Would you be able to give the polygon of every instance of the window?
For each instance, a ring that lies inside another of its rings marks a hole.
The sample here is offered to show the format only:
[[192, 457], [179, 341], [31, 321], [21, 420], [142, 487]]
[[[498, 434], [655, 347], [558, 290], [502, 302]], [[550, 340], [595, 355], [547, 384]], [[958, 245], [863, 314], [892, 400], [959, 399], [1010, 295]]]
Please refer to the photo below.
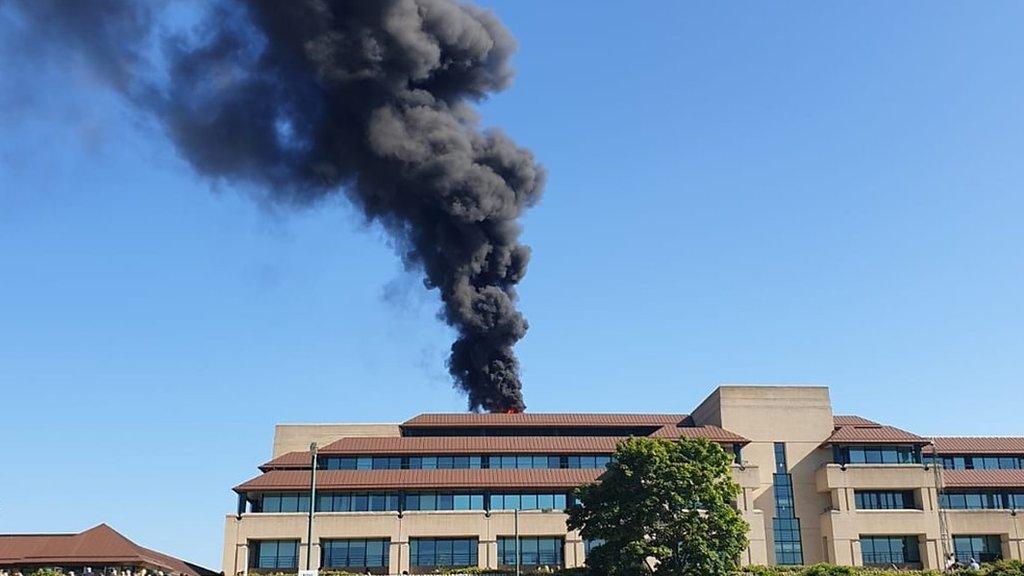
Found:
[[323, 492], [317, 494], [317, 511], [324, 512], [399, 511], [400, 498], [398, 493], [358, 493], [336, 492]]
[[920, 450], [913, 446], [842, 446], [837, 452], [839, 460], [837, 464], [921, 464]]
[[774, 443], [774, 450], [776, 466], [776, 473], [780, 474], [784, 474], [788, 473], [787, 462], [784, 443]]
[[513, 494], [491, 493], [489, 510], [564, 510], [567, 505], [567, 495], [563, 493], [551, 494], [553, 493], [537, 494], [532, 493], [524, 494]]
[[966, 562], [973, 558], [981, 562], [993, 562], [1002, 559], [1002, 545], [1000, 536], [994, 535], [984, 535], [980, 536], [972, 535], [955, 535], [953, 538], [955, 554], [956, 558], [962, 562]]
[[773, 486], [777, 516], [789, 518], [794, 517], [794, 501], [790, 474], [775, 474], [773, 477]]
[[585, 548], [585, 559], [590, 557], [592, 550], [606, 543], [606, 541], [602, 539], [595, 539], [591, 540], [587, 540], [584, 542]]
[[903, 565], [920, 563], [919, 543], [917, 536], [861, 536], [860, 540], [864, 565]]
[[363, 568], [384, 568], [388, 567], [390, 548], [388, 539], [361, 539], [357, 540], [328, 540], [322, 541], [322, 566], [332, 568], [346, 568], [350, 567]]
[[406, 495], [404, 509], [411, 511], [456, 510], [484, 510], [484, 494], [456, 493], [411, 493]]
[[309, 493], [287, 492], [262, 493], [259, 498], [259, 512], [270, 513], [288, 513], [309, 512]]
[[953, 493], [943, 493], [940, 497], [940, 507], [944, 509], [961, 510], [994, 509], [1006, 509], [1013, 506], [1016, 494], [1007, 494], [996, 492], [957, 492]]
[[[519, 541], [520, 555], [520, 566], [563, 566], [563, 539], [554, 537], [520, 537]], [[499, 564], [505, 566], [512, 566], [516, 564], [516, 543], [514, 537], [498, 537], [498, 554]]]
[[260, 569], [296, 569], [298, 565], [298, 540], [263, 540], [250, 542], [251, 558], [252, 565]]
[[773, 490], [775, 502], [776, 514], [773, 520], [773, 527], [775, 562], [780, 565], [803, 565], [802, 544], [799, 519], [796, 518], [791, 476], [788, 472], [788, 463], [784, 443], [774, 443], [776, 473], [773, 474]]
[[976, 455], [943, 455], [941, 459], [944, 469], [1020, 469], [1024, 468], [1024, 456], [1016, 455], [1007, 456], [1003, 455], [996, 456]]
[[612, 460], [611, 455], [570, 455], [566, 456], [546, 455], [495, 455], [485, 457], [486, 467], [494, 469], [604, 469]]
[[474, 538], [453, 539], [413, 538], [409, 540], [410, 552], [410, 562], [412, 566], [434, 567], [439, 566], [476, 566], [478, 562], [478, 540]]
[[915, 509], [915, 500], [913, 491], [855, 491], [856, 509], [869, 510], [908, 509]]
[[796, 518], [781, 518], [775, 517], [773, 521], [773, 528], [775, 559], [776, 564], [783, 565], [803, 565], [802, 544], [800, 530], [800, 521]]

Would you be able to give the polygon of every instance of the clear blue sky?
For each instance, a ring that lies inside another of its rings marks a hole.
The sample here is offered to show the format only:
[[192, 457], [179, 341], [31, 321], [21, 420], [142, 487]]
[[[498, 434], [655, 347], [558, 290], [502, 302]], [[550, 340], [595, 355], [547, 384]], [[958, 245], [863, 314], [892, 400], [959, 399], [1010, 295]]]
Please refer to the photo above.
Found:
[[[689, 411], [717, 382], [827, 383], [838, 411], [864, 415], [926, 434], [1023, 434], [1024, 327], [1024, 134], [1023, 5], [1009, 2], [863, 3], [541, 2], [510, 0], [492, 5], [520, 41], [515, 86], [483, 106], [484, 118], [532, 148], [551, 172], [546, 198], [524, 221], [535, 255], [520, 294], [532, 330], [520, 346], [527, 403], [532, 411]], [[231, 486], [249, 478], [268, 456], [275, 422], [399, 421], [421, 411], [458, 411], [465, 405], [447, 381], [442, 364], [451, 335], [434, 317], [439, 301], [404, 274], [384, 238], [344, 205], [295, 214], [258, 207], [231, 186], [212, 187], [189, 173], [165, 139], [79, 72], [45, 75], [14, 65], [9, 53], [0, 68], [0, 455], [0, 532], [78, 530], [105, 521], [146, 545], [219, 569], [224, 515], [235, 508]]]

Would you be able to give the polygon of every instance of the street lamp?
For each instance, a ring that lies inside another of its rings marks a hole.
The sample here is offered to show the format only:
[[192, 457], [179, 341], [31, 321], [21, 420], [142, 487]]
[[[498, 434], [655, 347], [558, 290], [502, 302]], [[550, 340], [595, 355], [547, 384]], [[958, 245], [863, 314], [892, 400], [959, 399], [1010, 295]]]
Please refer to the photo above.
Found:
[[308, 514], [307, 541], [306, 570], [309, 571], [313, 570], [312, 565], [313, 537], [313, 526], [315, 510], [316, 494], [317, 454], [317, 444], [314, 442], [310, 444], [311, 466], [310, 497], [310, 501]]
[[521, 572], [520, 566], [521, 562], [520, 554], [521, 554], [520, 546], [519, 525], [519, 507], [517, 506], [514, 510], [514, 526], [515, 548], [515, 575], [520, 576]]

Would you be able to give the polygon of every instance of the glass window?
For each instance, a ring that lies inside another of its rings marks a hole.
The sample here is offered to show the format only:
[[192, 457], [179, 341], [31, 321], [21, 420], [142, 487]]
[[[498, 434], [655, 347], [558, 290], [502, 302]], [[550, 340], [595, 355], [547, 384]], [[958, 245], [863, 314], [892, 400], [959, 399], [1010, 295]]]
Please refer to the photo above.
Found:
[[920, 451], [912, 446], [846, 446], [838, 450], [839, 463], [860, 464], [912, 464], [921, 462]]
[[521, 455], [516, 457], [516, 468], [523, 469], [527, 469], [532, 468], [533, 459], [532, 456], [526, 455]]
[[917, 536], [861, 536], [861, 547], [864, 565], [903, 565], [920, 563], [920, 557], [918, 540]]
[[250, 542], [250, 549], [253, 557], [251, 561], [256, 568], [265, 569], [296, 569], [298, 564], [298, 540], [265, 540], [261, 541]]
[[893, 509], [913, 509], [915, 500], [913, 491], [855, 491], [855, 496], [856, 508], [864, 510]]
[[802, 545], [799, 519], [791, 517], [789, 518], [773, 518], [773, 528], [775, 559], [776, 564], [785, 565], [803, 565]]
[[788, 468], [784, 443], [774, 443], [774, 450], [776, 466], [776, 473], [780, 474], [784, 474], [788, 472]]
[[542, 510], [554, 510], [554, 494], [536, 494], [537, 501], [535, 509]]
[[[567, 498], [566, 494], [554, 494], [554, 504], [553, 508], [557, 510], [562, 510], [566, 509], [567, 505]], [[1023, 499], [1024, 495], [1021, 495]], [[1021, 500], [1024, 502], [1024, 499]]]
[[478, 541], [474, 538], [440, 539], [429, 538], [411, 538], [409, 542], [410, 548], [410, 565], [415, 566], [429, 567], [440, 566], [476, 566], [478, 562]]
[[286, 494], [281, 494], [281, 512], [289, 512], [291, 513], [298, 512], [298, 494]]
[[597, 467], [596, 462], [595, 456], [580, 456], [580, 467], [586, 469], [593, 469]]
[[1001, 537], [997, 535], [954, 535], [953, 539], [956, 558], [963, 562], [967, 562], [972, 558], [980, 562], [993, 562], [1002, 559], [1002, 548]]
[[281, 511], [281, 498], [280, 494], [265, 494], [262, 498], [262, 502], [261, 511], [268, 513], [276, 513]]
[[591, 540], [587, 540], [584, 542], [585, 546], [585, 559], [590, 557], [592, 550], [606, 543], [606, 541], [602, 539], [593, 539]]
[[[544, 566], [555, 567], [562, 566], [563, 562], [562, 552], [563, 548], [563, 539], [553, 537], [521, 537], [519, 542], [520, 564], [524, 566]], [[499, 564], [506, 566], [516, 565], [516, 545], [514, 537], [498, 537], [498, 554]]]

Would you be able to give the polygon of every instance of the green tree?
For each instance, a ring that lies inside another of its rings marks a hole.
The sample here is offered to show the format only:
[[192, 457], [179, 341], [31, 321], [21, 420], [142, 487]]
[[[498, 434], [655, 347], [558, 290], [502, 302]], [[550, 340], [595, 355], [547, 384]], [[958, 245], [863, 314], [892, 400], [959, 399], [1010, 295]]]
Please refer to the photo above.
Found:
[[677, 576], [724, 576], [735, 570], [741, 554], [748, 544], [748, 526], [733, 504], [740, 489], [731, 476], [732, 458], [719, 446], [702, 439], [677, 441], [648, 438], [631, 438], [618, 444], [613, 461], [599, 483], [582, 486], [575, 491], [579, 503], [569, 508], [569, 528], [581, 530], [585, 540], [604, 540], [603, 544], [594, 548], [586, 561], [592, 573], [607, 576], [635, 576], [646, 574]]

